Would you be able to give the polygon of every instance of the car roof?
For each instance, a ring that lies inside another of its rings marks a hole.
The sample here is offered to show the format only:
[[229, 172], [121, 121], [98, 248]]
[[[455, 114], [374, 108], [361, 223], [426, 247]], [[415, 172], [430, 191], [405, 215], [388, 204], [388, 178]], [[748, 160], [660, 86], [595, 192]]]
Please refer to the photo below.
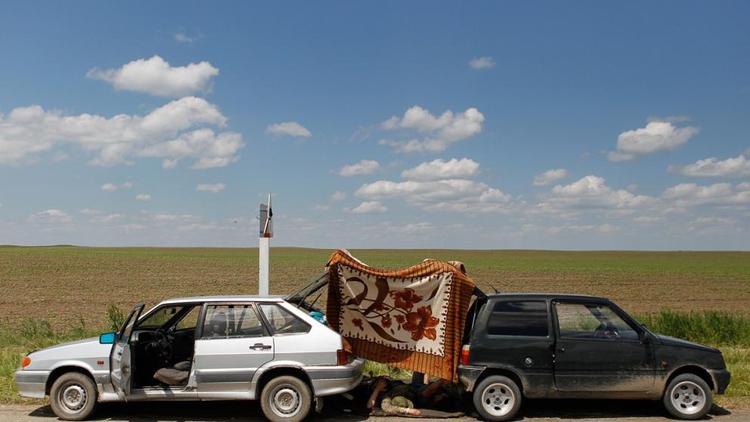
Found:
[[248, 295], [219, 295], [215, 296], [199, 296], [175, 298], [168, 299], [160, 302], [160, 304], [186, 303], [211, 302], [246, 302], [250, 301], [257, 302], [279, 302], [284, 300], [285, 296], [270, 296]]
[[513, 298], [528, 298], [549, 300], [554, 299], [560, 299], [581, 300], [594, 301], [609, 302], [608, 298], [586, 295], [575, 294], [541, 293], [496, 293], [488, 295], [488, 298], [504, 298], [508, 297]]

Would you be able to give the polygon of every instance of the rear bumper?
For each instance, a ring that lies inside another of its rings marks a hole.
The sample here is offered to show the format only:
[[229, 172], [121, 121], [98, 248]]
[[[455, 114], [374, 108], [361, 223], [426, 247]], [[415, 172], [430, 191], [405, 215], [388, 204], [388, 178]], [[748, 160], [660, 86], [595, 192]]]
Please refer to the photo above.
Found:
[[716, 390], [718, 394], [723, 394], [728, 386], [730, 382], [731, 377], [731, 373], [725, 369], [721, 370], [709, 370], [709, 372], [714, 381]]
[[481, 366], [465, 365], [459, 365], [457, 373], [460, 381], [468, 392], [472, 392], [477, 381], [481, 375], [485, 368]]
[[46, 383], [50, 373], [49, 371], [41, 371], [19, 370], [15, 373], [15, 382], [19, 395], [30, 398], [45, 398]]
[[313, 387], [315, 396], [320, 397], [338, 394], [346, 392], [354, 388], [361, 382], [362, 376], [362, 371], [364, 363], [363, 359], [357, 358], [348, 364], [340, 366], [326, 366], [306, 367], [304, 368], [311, 380]]

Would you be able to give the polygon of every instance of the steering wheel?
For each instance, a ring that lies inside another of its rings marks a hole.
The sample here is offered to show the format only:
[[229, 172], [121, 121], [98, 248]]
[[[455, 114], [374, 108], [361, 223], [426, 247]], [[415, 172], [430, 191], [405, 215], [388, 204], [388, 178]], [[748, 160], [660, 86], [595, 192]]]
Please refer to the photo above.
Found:
[[173, 341], [173, 336], [169, 334], [166, 330], [160, 328], [153, 332], [154, 336], [153, 338], [146, 347], [165, 365], [169, 363], [173, 357], [174, 349], [172, 339]]
[[607, 323], [601, 323], [597, 328], [595, 332], [595, 337], [598, 338], [615, 339], [620, 337], [619, 331], [617, 329], [614, 325]]

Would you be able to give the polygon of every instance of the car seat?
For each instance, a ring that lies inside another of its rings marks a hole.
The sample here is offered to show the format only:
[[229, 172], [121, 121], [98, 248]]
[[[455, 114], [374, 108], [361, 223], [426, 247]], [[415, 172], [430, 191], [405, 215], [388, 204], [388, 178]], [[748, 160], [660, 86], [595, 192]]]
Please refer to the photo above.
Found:
[[191, 363], [190, 361], [184, 361], [177, 363], [170, 368], [162, 368], [156, 371], [153, 378], [167, 385], [180, 385], [186, 383], [190, 373]]

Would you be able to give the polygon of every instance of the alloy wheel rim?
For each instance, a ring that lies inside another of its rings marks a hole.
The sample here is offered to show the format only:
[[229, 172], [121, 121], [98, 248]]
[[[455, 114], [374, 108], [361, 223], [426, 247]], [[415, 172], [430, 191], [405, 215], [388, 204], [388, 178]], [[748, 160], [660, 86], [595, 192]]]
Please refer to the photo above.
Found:
[[512, 389], [507, 385], [503, 383], [493, 383], [484, 389], [481, 399], [483, 408], [489, 413], [494, 416], [503, 416], [509, 413], [515, 404], [515, 395]]
[[86, 405], [87, 399], [87, 395], [85, 389], [80, 385], [75, 383], [67, 385], [62, 389], [59, 395], [60, 403], [70, 412], [77, 413]]
[[706, 395], [704, 389], [697, 384], [691, 381], [683, 381], [674, 386], [670, 394], [670, 399], [673, 407], [683, 414], [690, 415], [700, 412], [706, 406]]
[[301, 405], [300, 395], [296, 390], [288, 386], [281, 386], [272, 393], [270, 400], [272, 410], [278, 417], [290, 417], [295, 415], [300, 411]]

